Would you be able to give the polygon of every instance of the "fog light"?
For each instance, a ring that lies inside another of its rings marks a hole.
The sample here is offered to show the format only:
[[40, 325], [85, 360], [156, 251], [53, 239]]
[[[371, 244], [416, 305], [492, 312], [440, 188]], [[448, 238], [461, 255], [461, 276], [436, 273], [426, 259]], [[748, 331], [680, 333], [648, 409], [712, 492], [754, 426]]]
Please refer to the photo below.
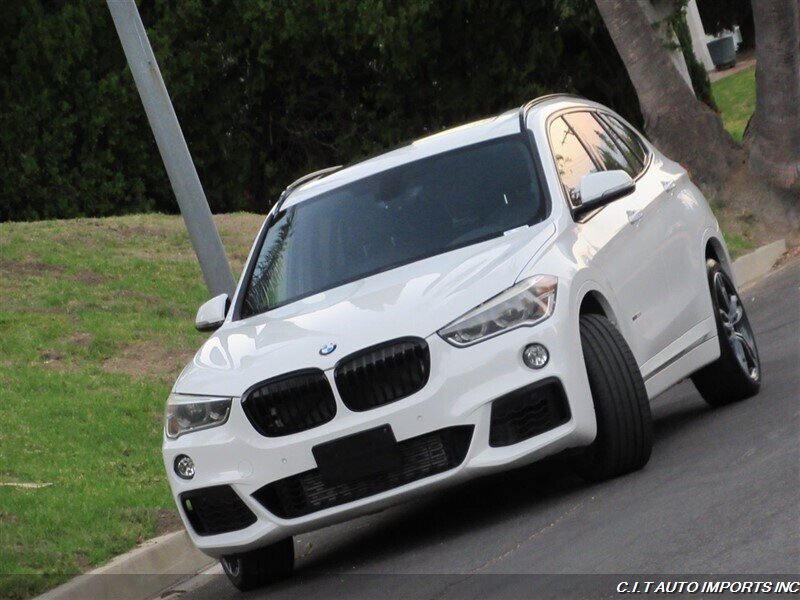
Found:
[[195, 474], [195, 467], [191, 458], [185, 455], [179, 455], [175, 458], [174, 469], [177, 475], [183, 479], [192, 479]]
[[543, 345], [536, 343], [538, 344], [531, 344], [524, 348], [522, 355], [524, 364], [533, 369], [541, 369], [549, 362], [549, 352]]

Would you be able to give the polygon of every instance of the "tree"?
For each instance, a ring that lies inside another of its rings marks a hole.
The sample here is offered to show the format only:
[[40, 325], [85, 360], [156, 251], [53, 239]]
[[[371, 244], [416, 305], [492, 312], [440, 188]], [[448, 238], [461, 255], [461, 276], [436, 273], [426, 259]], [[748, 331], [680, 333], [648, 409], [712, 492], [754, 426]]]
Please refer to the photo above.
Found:
[[752, 5], [755, 25], [756, 51], [756, 108], [745, 132], [744, 141], [748, 151], [751, 169], [782, 189], [800, 188], [800, 2], [796, 0], [754, 0]]
[[[558, 91], [579, 93], [609, 105], [635, 123], [642, 123], [634, 91], [592, 0], [462, 1], [451, 3], [410, 0], [406, 2], [342, 1], [184, 0], [177, 2], [136, 0], [213, 212], [268, 209], [285, 185], [303, 173], [368, 155], [421, 135], [505, 110], [543, 93]], [[175, 212], [177, 208], [105, 3], [94, 0], [0, 0], [0, 214], [0, 220], [92, 216], [149, 211]]]
[[68, 217], [152, 210], [156, 206], [147, 190], [157, 188], [164, 175], [141, 106], [136, 104], [135, 90], [128, 88], [125, 60], [104, 3], [93, 0], [75, 0], [67, 3], [54, 0], [19, 0], [12, 2], [0, 2], [0, 182], [0, 220]]
[[703, 103], [696, 99], [669, 58], [667, 50], [655, 34], [638, 2], [619, 0], [596, 0], [598, 8], [630, 77], [639, 99], [646, 131], [653, 141], [671, 157], [681, 162], [699, 182], [714, 186], [719, 185], [730, 168], [741, 160], [737, 146], [723, 126], [720, 117]]
[[690, 30], [686, 18], [686, 5], [682, 2], [677, 4], [670, 18], [667, 19], [665, 25], [670, 26], [674, 32], [679, 44], [691, 81], [694, 92], [697, 98], [714, 110], [718, 110], [712, 91], [708, 74], [705, 67], [696, 56], [693, 48]]

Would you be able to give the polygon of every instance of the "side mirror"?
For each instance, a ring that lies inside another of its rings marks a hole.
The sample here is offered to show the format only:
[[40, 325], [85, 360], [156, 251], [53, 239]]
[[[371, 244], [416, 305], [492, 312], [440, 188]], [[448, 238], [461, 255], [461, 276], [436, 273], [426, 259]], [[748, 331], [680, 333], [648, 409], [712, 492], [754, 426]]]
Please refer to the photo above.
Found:
[[576, 212], [581, 213], [597, 208], [633, 192], [635, 188], [635, 183], [627, 173], [621, 170], [612, 170], [590, 173], [583, 176], [580, 181], [580, 205], [576, 208]]
[[230, 304], [230, 299], [227, 294], [220, 294], [201, 305], [196, 316], [196, 327], [198, 331], [205, 332], [213, 331], [219, 328], [225, 320]]

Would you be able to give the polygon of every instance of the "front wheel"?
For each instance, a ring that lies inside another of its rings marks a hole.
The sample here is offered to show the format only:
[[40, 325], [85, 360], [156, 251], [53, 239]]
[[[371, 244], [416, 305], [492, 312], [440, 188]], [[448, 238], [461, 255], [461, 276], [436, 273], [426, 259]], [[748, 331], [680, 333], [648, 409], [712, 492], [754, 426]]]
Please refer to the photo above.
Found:
[[708, 259], [707, 264], [708, 280], [720, 346], [720, 356], [716, 361], [694, 373], [691, 378], [695, 386], [701, 395], [711, 406], [721, 406], [748, 398], [758, 393], [761, 382], [761, 365], [753, 331], [741, 300], [731, 279], [714, 259]]
[[652, 421], [648, 396], [640, 371], [631, 350], [623, 337], [610, 321], [603, 316], [588, 314], [580, 317], [580, 338], [597, 421], [597, 435], [595, 441], [586, 450], [579, 464], [581, 472], [585, 478], [592, 480], [608, 479], [643, 468], [650, 458], [653, 441]]
[[241, 591], [248, 591], [287, 577], [292, 573], [294, 562], [294, 546], [293, 541], [291, 537], [258, 549], [243, 553], [225, 556], [220, 561], [224, 571], [231, 583]]

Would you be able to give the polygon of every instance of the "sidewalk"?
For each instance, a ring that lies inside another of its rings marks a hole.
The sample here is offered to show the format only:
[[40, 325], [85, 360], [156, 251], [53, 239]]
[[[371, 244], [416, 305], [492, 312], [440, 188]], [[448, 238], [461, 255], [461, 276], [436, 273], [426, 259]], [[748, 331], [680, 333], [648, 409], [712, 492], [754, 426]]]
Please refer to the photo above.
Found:
[[715, 70], [708, 73], [709, 78], [712, 83], [740, 72], [756, 65], [756, 58], [749, 58], [738, 62], [734, 67], [721, 70]]

